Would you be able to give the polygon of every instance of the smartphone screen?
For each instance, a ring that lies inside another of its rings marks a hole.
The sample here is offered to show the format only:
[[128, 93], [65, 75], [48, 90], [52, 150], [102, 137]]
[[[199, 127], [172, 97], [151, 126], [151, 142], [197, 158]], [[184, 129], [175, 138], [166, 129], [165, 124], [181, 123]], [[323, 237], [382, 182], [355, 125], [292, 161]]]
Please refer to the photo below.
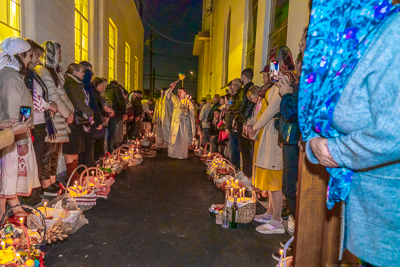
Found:
[[279, 62], [277, 61], [271, 61], [270, 64], [270, 77], [272, 82], [277, 82], [279, 78], [278, 79], [279, 73]]
[[21, 106], [20, 109], [19, 118], [19, 122], [24, 122], [28, 120], [31, 116], [31, 107], [27, 106]]
[[228, 104], [232, 105], [232, 103], [233, 103], [231, 99], [230, 101], [229, 99]]

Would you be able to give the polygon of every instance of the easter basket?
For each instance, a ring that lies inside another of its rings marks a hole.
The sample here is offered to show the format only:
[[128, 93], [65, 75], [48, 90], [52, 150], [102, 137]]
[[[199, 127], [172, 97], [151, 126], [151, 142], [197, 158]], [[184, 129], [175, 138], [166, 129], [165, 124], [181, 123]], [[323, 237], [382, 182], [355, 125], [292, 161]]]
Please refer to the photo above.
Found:
[[[2, 248], [0, 252], [0, 266], [23, 266], [21, 265], [24, 261], [26, 266], [35, 266], [44, 267], [44, 257], [46, 249], [46, 226], [43, 214], [37, 208], [23, 204], [11, 207], [5, 212], [1, 220], [0, 236], [5, 239], [1, 242]], [[14, 215], [12, 210], [18, 206], [20, 206], [23, 210], [29, 214], [26, 220], [28, 226], [25, 226], [24, 217], [17, 219]], [[34, 228], [30, 227], [29, 222], [32, 215], [40, 219], [42, 226], [41, 228]]]
[[[204, 148], [203, 155], [200, 156], [200, 161], [204, 163], [207, 162], [207, 161], [211, 155], [212, 153], [212, 148], [210, 143], [206, 143], [205, 147]], [[210, 149], [210, 150], [209, 154], [207, 154], [207, 145]]]
[[107, 152], [104, 157], [103, 160], [102, 167], [110, 172], [111, 175], [119, 174], [122, 170], [122, 166], [120, 161], [111, 156], [112, 155], [108, 152]]
[[214, 177], [214, 182], [217, 188], [221, 188], [223, 183], [228, 180], [233, 179], [235, 178], [229, 175], [218, 175]]
[[[97, 204], [96, 203], [97, 196], [93, 189], [89, 186], [88, 177], [83, 178], [83, 174], [88, 168], [84, 165], [79, 165], [72, 173], [69, 179], [68, 180], [66, 188], [67, 188], [67, 194], [74, 198], [79, 208], [83, 210], [83, 211], [88, 209]], [[80, 176], [79, 184], [75, 180], [75, 185], [70, 187], [70, 183], [71, 179], [76, 171], [81, 168], [85, 168], [84, 169]], [[87, 181], [83, 182], [83, 180], [84, 179]]]
[[87, 175], [86, 179], [82, 179], [83, 185], [87, 187], [87, 183], [89, 183], [89, 187], [91, 188], [98, 198], [102, 198], [107, 199], [108, 193], [109, 195], [111, 185], [112, 185], [115, 180], [111, 178], [106, 180], [103, 171], [97, 167], [92, 167], [82, 171], [81, 176]]
[[231, 162], [225, 159], [218, 167], [216, 171], [218, 175], [219, 174], [224, 175], [228, 175], [233, 174], [234, 177], [236, 177], [236, 172], [235, 168]]
[[197, 148], [193, 150], [194, 152], [194, 156], [199, 157], [201, 157], [202, 156], [204, 151], [202, 147], [198, 147], [200, 148]]
[[111, 158], [117, 163], [119, 163], [122, 169], [127, 169], [129, 162], [129, 147], [127, 150], [125, 146], [121, 147], [120, 147], [114, 151], [111, 155]]
[[[250, 198], [242, 197], [244, 198], [239, 198], [238, 201], [237, 206], [238, 204], [237, 222], [241, 224], [244, 224], [252, 222], [256, 214], [256, 202], [257, 204], [256, 197], [254, 190], [252, 193], [252, 197]], [[233, 197], [228, 197], [228, 193], [226, 194], [227, 200], [226, 208], [230, 215], [231, 211], [231, 205], [233, 201]], [[229, 216], [229, 217], [231, 221], [231, 217]]]
[[235, 194], [239, 193], [239, 190], [245, 188], [246, 188], [245, 184], [241, 181], [232, 177], [231, 178], [226, 180], [221, 184], [220, 188], [223, 192], [224, 194], [233, 192]]

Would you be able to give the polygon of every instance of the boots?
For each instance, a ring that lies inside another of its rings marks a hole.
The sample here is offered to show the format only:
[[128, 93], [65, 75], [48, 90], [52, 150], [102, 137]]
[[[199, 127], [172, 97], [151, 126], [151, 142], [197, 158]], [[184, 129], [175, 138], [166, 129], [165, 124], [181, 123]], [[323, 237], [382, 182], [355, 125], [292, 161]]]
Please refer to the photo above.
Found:
[[[74, 160], [73, 162], [66, 164], [67, 170], [68, 180], [71, 176], [71, 175], [78, 165], [78, 160]], [[76, 182], [74, 181], [79, 181], [80, 176], [76, 171], [71, 179], [69, 184], [72, 185]]]

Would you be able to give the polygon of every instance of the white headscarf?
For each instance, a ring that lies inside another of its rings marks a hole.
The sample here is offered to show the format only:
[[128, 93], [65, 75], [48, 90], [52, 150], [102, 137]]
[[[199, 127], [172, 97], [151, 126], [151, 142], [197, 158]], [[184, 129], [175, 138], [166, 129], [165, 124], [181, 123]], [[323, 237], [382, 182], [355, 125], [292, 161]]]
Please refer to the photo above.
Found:
[[9, 37], [5, 39], [4, 39], [0, 46], [0, 70], [2, 69], [6, 66], [14, 69], [18, 71], [20, 71], [21, 67], [20, 63], [18, 61], [14, 56], [16, 54], [23, 53], [31, 49], [31, 48], [30, 44], [23, 39], [19, 37]]

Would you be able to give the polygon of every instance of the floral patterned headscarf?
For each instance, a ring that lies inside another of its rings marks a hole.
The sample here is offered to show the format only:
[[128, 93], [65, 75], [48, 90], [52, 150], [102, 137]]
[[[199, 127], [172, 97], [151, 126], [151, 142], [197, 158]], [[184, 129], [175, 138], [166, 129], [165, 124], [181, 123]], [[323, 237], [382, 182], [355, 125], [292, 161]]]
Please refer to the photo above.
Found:
[[[299, 122], [304, 142], [314, 137], [319, 136], [326, 138], [340, 137], [340, 133], [331, 127], [334, 110], [342, 92], [346, 85], [353, 71], [369, 46], [376, 31], [385, 19], [392, 13], [398, 11], [400, 5], [392, 6], [392, 0], [340, 0], [336, 1], [326, 0], [313, 1], [308, 33], [307, 46], [305, 51], [299, 90]], [[347, 201], [350, 191], [350, 186], [353, 172], [345, 168], [326, 168], [330, 175], [327, 198], [327, 206], [330, 210], [336, 202]]]
[[59, 60], [57, 53], [60, 49], [60, 44], [54, 41], [45, 41], [42, 45], [42, 46], [45, 51], [42, 57], [42, 61], [44, 66], [49, 67], [55, 69], [57, 68], [60, 62], [58, 62]]

